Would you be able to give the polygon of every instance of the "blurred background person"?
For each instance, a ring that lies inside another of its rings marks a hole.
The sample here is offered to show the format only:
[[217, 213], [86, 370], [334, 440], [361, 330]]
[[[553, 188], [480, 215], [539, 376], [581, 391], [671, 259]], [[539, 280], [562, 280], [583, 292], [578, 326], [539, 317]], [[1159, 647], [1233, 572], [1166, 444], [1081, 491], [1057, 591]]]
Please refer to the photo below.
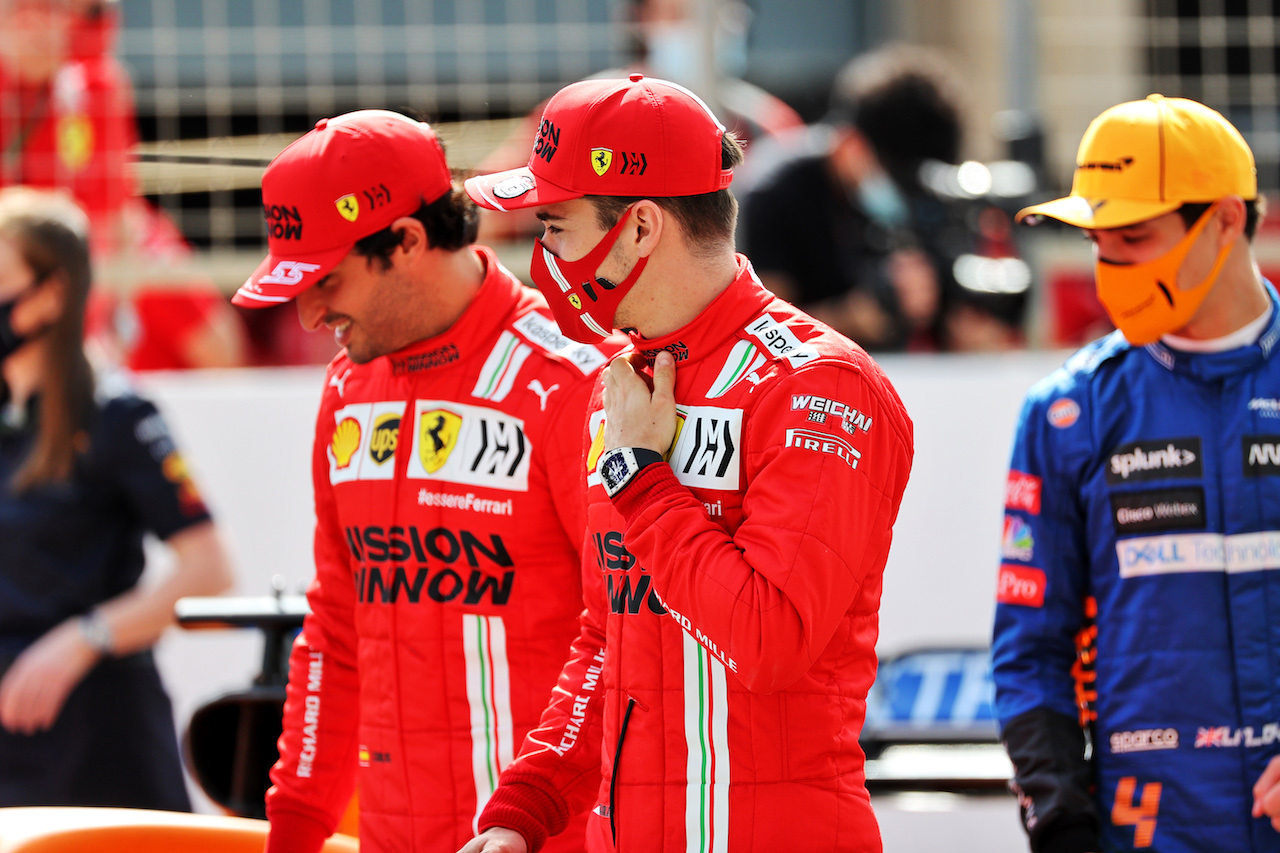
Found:
[[[173, 620], [174, 603], [180, 596], [218, 594], [232, 578], [209, 513], [156, 407], [108, 378], [97, 382], [82, 345], [84, 308], [91, 281], [86, 216], [64, 194], [20, 188], [0, 189], [0, 537], [0, 805], [88, 805], [188, 809], [169, 699], [161, 684], [149, 649]], [[144, 566], [143, 537], [148, 531], [163, 540], [176, 556], [176, 569], [159, 583], [138, 586]]]
[[[821, 124], [756, 152], [744, 198], [740, 236], [764, 285], [871, 350], [1000, 349], [1019, 344], [1020, 302], [1006, 307], [957, 284], [953, 271], [956, 261], [977, 243], [971, 207], [943, 197], [923, 181], [927, 165], [959, 164], [963, 137], [962, 102], [955, 82], [959, 77], [935, 51], [899, 44], [856, 57], [835, 79], [830, 111]], [[987, 220], [984, 249], [1009, 253], [1007, 215], [1003, 223]]]
[[92, 251], [99, 274], [87, 313], [88, 334], [128, 367], [141, 370], [239, 366], [247, 362], [247, 338], [238, 314], [205, 276], [182, 270], [192, 255], [184, 238], [169, 218], [136, 195], [131, 155], [137, 139], [129, 75], [111, 53], [120, 17], [112, 0], [0, 0], [0, 184], [66, 188], [90, 217]]

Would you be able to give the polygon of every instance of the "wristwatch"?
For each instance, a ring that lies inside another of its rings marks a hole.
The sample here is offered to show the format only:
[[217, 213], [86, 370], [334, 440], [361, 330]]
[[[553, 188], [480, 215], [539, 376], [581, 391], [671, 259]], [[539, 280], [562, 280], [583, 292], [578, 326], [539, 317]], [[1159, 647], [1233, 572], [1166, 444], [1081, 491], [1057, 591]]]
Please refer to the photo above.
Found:
[[655, 451], [645, 448], [620, 447], [606, 451], [600, 458], [599, 465], [601, 480], [607, 494], [611, 499], [630, 483], [642, 469], [651, 464], [663, 461], [662, 455]]
[[84, 641], [102, 655], [109, 656], [113, 653], [113, 635], [110, 627], [98, 610], [93, 610], [78, 620], [78, 628]]

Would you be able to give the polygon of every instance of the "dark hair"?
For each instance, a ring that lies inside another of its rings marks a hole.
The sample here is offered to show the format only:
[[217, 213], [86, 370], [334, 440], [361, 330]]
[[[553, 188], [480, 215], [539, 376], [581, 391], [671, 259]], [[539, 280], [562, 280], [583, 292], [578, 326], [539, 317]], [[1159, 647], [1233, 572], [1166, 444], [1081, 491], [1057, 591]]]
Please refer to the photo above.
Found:
[[828, 122], [855, 127], [866, 138], [889, 173], [900, 185], [911, 187], [918, 184], [918, 170], [922, 161], [932, 159], [950, 163], [959, 162], [962, 138], [961, 99], [955, 81], [957, 76], [936, 52], [923, 48], [903, 45], [893, 45], [855, 58], [839, 72], [834, 82]]
[[[585, 196], [594, 204], [598, 223], [607, 230], [616, 225], [626, 208], [647, 197], [664, 210], [670, 212], [681, 226], [695, 255], [710, 256], [724, 249], [726, 243], [732, 248], [737, 216], [737, 202], [730, 189], [726, 188], [715, 192], [690, 196], [648, 197]], [[722, 150], [721, 169], [737, 168], [744, 160], [744, 149], [732, 132], [725, 132], [722, 138]]]
[[[425, 229], [429, 246], [436, 249], [456, 251], [472, 244], [477, 239], [479, 220], [477, 208], [463, 189], [456, 186], [435, 201], [422, 204], [411, 216], [421, 222]], [[390, 226], [356, 241], [354, 251], [370, 260], [376, 260], [383, 271], [390, 267], [390, 256], [403, 240], [403, 233]]]
[[77, 436], [88, 427], [93, 405], [94, 375], [83, 348], [85, 306], [91, 279], [86, 218], [70, 199], [58, 193], [15, 187], [0, 192], [0, 237], [13, 243], [34, 275], [38, 287], [57, 279], [64, 287], [64, 307], [58, 319], [44, 333], [49, 343], [49, 361], [42, 388], [37, 434], [31, 450], [9, 483], [18, 492], [71, 477], [76, 452], [82, 443]]
[[[1246, 214], [1244, 233], [1247, 240], [1252, 240], [1261, 221], [1265, 218], [1267, 210], [1266, 199], [1260, 195], [1253, 199], [1245, 200]], [[1191, 228], [1210, 207], [1212, 203], [1185, 203], [1178, 210], [1187, 228]]]

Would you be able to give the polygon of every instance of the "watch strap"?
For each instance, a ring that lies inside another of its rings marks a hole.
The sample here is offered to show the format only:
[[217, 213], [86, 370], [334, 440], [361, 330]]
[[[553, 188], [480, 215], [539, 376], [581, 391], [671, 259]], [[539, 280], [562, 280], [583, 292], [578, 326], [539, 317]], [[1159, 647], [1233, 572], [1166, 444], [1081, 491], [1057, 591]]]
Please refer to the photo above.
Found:
[[647, 466], [664, 461], [663, 456], [658, 452], [645, 448], [620, 447], [606, 451], [599, 460], [599, 468], [602, 483], [608, 496], [612, 498], [624, 488]]
[[107, 657], [113, 653], [114, 641], [112, 630], [98, 609], [94, 610], [78, 619], [78, 627], [81, 635], [85, 642], [101, 654]]

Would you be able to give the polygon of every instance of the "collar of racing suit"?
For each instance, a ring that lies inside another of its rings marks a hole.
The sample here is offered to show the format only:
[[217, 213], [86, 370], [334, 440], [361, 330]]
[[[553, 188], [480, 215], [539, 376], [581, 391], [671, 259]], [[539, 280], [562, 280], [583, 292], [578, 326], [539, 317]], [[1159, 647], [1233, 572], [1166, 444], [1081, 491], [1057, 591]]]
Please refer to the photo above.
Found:
[[485, 275], [480, 288], [460, 317], [447, 330], [436, 336], [417, 341], [402, 349], [388, 355], [394, 373], [415, 372], [453, 365], [475, 353], [487, 354], [492, 348], [492, 340], [501, 330], [501, 323], [495, 321], [509, 313], [518, 300], [523, 286], [509, 271], [502, 267], [495, 253], [486, 246], [473, 246], [472, 250], [480, 257], [485, 266]]
[[1167, 369], [1205, 381], [1217, 381], [1236, 374], [1250, 370], [1273, 356], [1280, 341], [1280, 297], [1271, 283], [1263, 279], [1272, 306], [1271, 319], [1257, 340], [1251, 344], [1223, 352], [1199, 353], [1175, 350], [1160, 342], [1146, 345], [1145, 349], [1155, 360]]
[[649, 340], [633, 330], [628, 332], [632, 345], [646, 356], [650, 364], [659, 351], [666, 350], [673, 354], [678, 367], [683, 363], [694, 362], [714, 352], [728, 338], [760, 315], [761, 309], [775, 298], [760, 282], [746, 256], [737, 254], [738, 273], [733, 282], [693, 320], [685, 326], [667, 335]]

